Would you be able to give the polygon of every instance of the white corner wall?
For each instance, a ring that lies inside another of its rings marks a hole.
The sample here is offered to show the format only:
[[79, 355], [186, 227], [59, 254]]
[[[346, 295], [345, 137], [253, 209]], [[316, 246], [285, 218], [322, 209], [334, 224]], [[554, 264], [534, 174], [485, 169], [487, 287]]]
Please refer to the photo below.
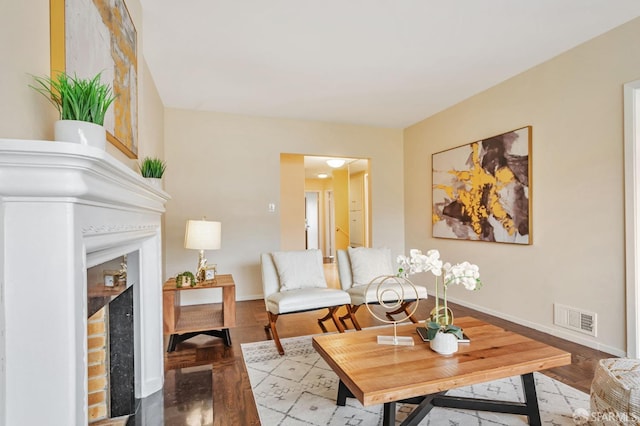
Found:
[[[445, 259], [453, 261], [467, 260], [479, 264], [485, 286], [478, 292], [471, 293], [458, 288], [450, 290], [451, 299], [529, 326], [618, 355], [625, 355], [625, 297], [623, 159], [623, 84], [640, 78], [640, 56], [637, 49], [640, 36], [640, 18], [628, 23], [421, 122], [405, 130], [404, 159], [405, 196], [406, 247], [438, 248]], [[533, 125], [532, 181], [533, 245], [528, 246], [435, 239], [431, 237], [431, 154], [521, 127]], [[553, 306], [555, 302], [598, 313], [597, 338], [553, 326]]]
[[[38, 140], [51, 140], [53, 136], [53, 123], [58, 118], [55, 110], [44, 97], [28, 87], [32, 80], [31, 75], [50, 75], [49, 0], [27, 0], [25, 1], [0, 1], [0, 8], [0, 53], [2, 60], [0, 64], [0, 91], [4, 100], [0, 104], [0, 138]], [[138, 128], [139, 154], [141, 158], [147, 155], [163, 157], [164, 138], [164, 109], [156, 88], [142, 55], [143, 28], [142, 23], [142, 10], [139, 0], [125, 0], [137, 30], [138, 36]], [[5, 413], [5, 396], [13, 389], [6, 389], [5, 366], [5, 318], [4, 283], [0, 281], [0, 413]], [[130, 168], [137, 170], [137, 161], [128, 159], [118, 150], [108, 143], [107, 152]], [[0, 274], [8, 267], [0, 262]], [[0, 211], [0, 219], [4, 218], [4, 212]]]
[[[280, 250], [280, 153], [357, 157], [371, 159], [373, 246], [389, 246], [394, 253], [400, 253], [404, 246], [403, 181], [402, 164], [402, 130], [281, 119], [263, 118], [217, 113], [168, 109], [165, 113], [165, 153], [168, 164], [164, 188], [173, 196], [167, 205], [166, 224], [166, 275], [172, 276], [185, 270], [194, 270], [197, 262], [197, 251], [183, 249], [185, 220], [203, 217], [222, 222], [222, 246], [220, 250], [205, 252], [209, 262], [217, 264], [219, 273], [232, 273], [235, 279], [237, 300], [262, 298], [262, 291], [259, 264], [259, 253]], [[184, 298], [183, 303], [204, 303], [208, 295], [198, 294], [191, 299]], [[270, 202], [276, 203], [276, 213], [269, 213], [267, 207]]]

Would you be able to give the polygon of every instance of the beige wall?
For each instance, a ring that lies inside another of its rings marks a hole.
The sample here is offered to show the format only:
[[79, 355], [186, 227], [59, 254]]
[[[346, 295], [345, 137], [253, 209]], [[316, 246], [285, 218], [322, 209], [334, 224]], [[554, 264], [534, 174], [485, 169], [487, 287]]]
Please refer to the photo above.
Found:
[[[55, 109], [39, 94], [28, 87], [32, 80], [29, 74], [40, 75], [49, 74], [49, 0], [29, 0], [28, 1], [14, 2], [7, 1], [0, 4], [0, 37], [3, 41], [0, 45], [0, 90], [3, 100], [0, 104], [0, 138], [37, 139], [51, 139], [53, 135], [53, 122], [58, 117]], [[22, 43], [8, 42], [12, 40], [22, 40]]]
[[[218, 264], [219, 273], [232, 273], [236, 282], [238, 299], [261, 298], [262, 292], [259, 265], [259, 253], [280, 249], [280, 153], [336, 156], [358, 158], [371, 158], [373, 218], [373, 245], [390, 247], [394, 253], [404, 249], [403, 231], [404, 227], [402, 180], [402, 130], [281, 119], [261, 118], [219, 113], [166, 109], [165, 114], [165, 153], [168, 164], [164, 186], [173, 198], [168, 204], [166, 217], [167, 251], [166, 273], [173, 275], [185, 269], [195, 269], [197, 254], [183, 248], [185, 221], [190, 218], [206, 217], [222, 221], [222, 246], [220, 250], [207, 252], [208, 261]], [[208, 300], [209, 295], [200, 295], [186, 303], [200, 303]], [[276, 203], [276, 213], [269, 213], [266, 208], [270, 202]]]
[[[49, 0], [26, 0], [24, 1], [4, 1], [0, 3], [0, 38], [5, 41], [0, 44], [0, 90], [3, 100], [0, 104], [0, 138], [53, 140], [53, 124], [58, 117], [54, 107], [40, 94], [28, 87], [32, 82], [32, 75], [50, 75], [49, 12]], [[126, 3], [137, 30], [139, 59], [138, 68], [138, 135], [140, 156], [148, 155], [163, 156], [163, 107], [155, 86], [142, 56], [142, 13], [139, 0], [128, 0]], [[112, 145], [107, 143], [107, 152], [132, 168], [137, 169], [137, 161], [129, 159]], [[23, 40], [19, 43], [8, 42], [11, 40]]]
[[[412, 195], [405, 197], [406, 248], [439, 248], [445, 260], [456, 261], [466, 260], [479, 264], [485, 285], [481, 291], [472, 293], [456, 287], [450, 291], [451, 297], [493, 313], [575, 340], [586, 339], [608, 351], [625, 352], [625, 309], [623, 183], [623, 84], [640, 78], [640, 56], [637, 49], [640, 36], [640, 18], [631, 22], [490, 89], [405, 130], [405, 193]], [[533, 126], [533, 245], [529, 246], [448, 240], [430, 238], [431, 180], [430, 161], [433, 153], [527, 125]], [[598, 338], [553, 326], [553, 306], [555, 302], [598, 313]]]
[[280, 159], [280, 223], [281, 237], [279, 250], [305, 250], [305, 181], [304, 156], [296, 154], [281, 154]]

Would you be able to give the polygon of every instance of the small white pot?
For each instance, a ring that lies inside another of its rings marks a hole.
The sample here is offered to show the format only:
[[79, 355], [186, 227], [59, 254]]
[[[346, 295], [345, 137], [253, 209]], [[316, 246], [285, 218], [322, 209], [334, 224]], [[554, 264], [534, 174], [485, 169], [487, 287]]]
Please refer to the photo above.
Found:
[[54, 126], [54, 138], [56, 141], [71, 142], [94, 147], [105, 150], [106, 146], [106, 131], [104, 127], [97, 124], [83, 121], [71, 120], [57, 120]]
[[145, 178], [146, 181], [153, 187], [160, 190], [163, 190], [162, 182], [162, 178]]
[[438, 353], [445, 355], [453, 354], [458, 351], [458, 338], [454, 334], [450, 333], [446, 333], [438, 332], [432, 340], [430, 340], [430, 345], [431, 349]]

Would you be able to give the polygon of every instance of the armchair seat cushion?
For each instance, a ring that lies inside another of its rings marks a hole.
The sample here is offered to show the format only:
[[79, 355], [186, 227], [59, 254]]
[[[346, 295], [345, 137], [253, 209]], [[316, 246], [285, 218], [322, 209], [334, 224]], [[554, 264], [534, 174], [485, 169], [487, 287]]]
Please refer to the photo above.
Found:
[[[384, 289], [389, 291], [383, 291], [383, 301], [387, 302], [397, 300], [397, 294], [403, 295], [403, 300], [428, 299], [427, 289], [423, 286], [415, 285], [415, 292], [411, 286], [406, 284], [403, 286], [392, 279], [388, 279], [384, 284]], [[355, 286], [346, 290], [350, 297], [352, 305], [356, 306], [368, 303], [374, 303], [378, 302], [377, 295], [378, 286], [374, 285], [369, 286]]]
[[349, 305], [352, 302], [348, 293], [342, 290], [326, 288], [306, 288], [304, 289], [292, 290], [271, 294], [266, 299], [266, 306], [268, 311], [274, 314], [281, 314], [306, 311], [324, 308], [331, 306]]

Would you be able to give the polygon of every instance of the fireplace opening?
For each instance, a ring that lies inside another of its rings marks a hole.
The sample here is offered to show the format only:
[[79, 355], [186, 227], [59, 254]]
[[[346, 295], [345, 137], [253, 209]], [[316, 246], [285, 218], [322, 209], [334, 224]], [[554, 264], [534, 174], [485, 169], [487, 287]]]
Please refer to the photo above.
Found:
[[135, 385], [134, 322], [134, 289], [132, 283], [127, 281], [127, 254], [88, 269], [87, 274], [87, 304], [88, 318], [87, 322], [88, 396], [88, 413], [89, 423], [97, 423], [109, 419], [124, 418], [136, 412]]

